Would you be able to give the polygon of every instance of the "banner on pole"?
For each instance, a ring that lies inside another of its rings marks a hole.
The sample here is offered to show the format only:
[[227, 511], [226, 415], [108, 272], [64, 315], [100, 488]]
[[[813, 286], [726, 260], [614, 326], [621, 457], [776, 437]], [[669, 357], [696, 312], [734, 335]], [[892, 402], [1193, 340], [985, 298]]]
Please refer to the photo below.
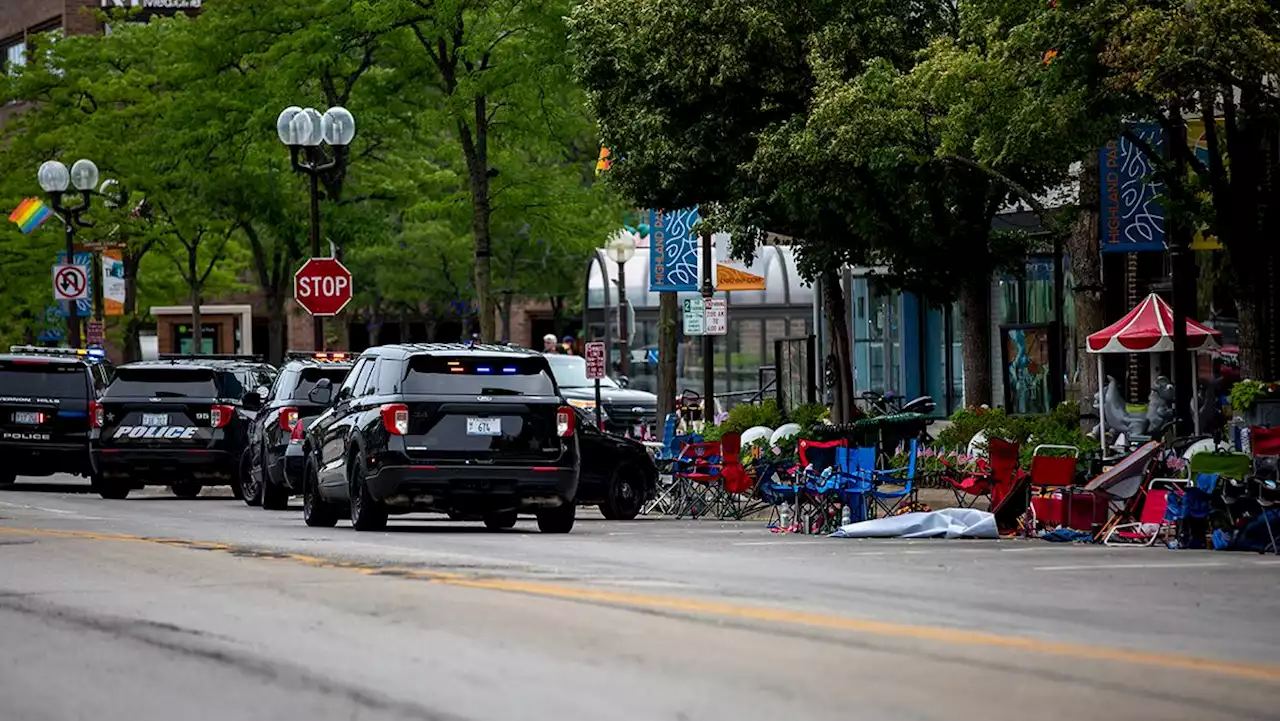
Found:
[[[1163, 251], [1166, 246], [1166, 212], [1157, 200], [1165, 191], [1164, 185], [1153, 176], [1154, 168], [1151, 160], [1139, 144], [1129, 137], [1123, 136], [1109, 142], [1099, 150], [1099, 163], [1101, 174], [1100, 220], [1101, 252]], [[1130, 127], [1131, 133], [1161, 154], [1164, 149], [1164, 136], [1160, 126], [1153, 124], [1136, 124]]]
[[649, 223], [650, 239], [650, 272], [649, 291], [654, 292], [679, 292], [696, 290], [700, 287], [698, 262], [699, 252], [699, 241], [692, 229], [699, 219], [698, 207], [671, 211], [651, 210]]

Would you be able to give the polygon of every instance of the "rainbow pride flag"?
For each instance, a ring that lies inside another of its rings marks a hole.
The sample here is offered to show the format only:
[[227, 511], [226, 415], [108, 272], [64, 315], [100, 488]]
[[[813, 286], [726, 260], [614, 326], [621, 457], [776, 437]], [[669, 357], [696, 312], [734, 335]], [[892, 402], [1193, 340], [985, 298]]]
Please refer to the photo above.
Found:
[[16, 223], [24, 234], [28, 233], [37, 228], [54, 213], [39, 198], [27, 198], [10, 214], [9, 220]]

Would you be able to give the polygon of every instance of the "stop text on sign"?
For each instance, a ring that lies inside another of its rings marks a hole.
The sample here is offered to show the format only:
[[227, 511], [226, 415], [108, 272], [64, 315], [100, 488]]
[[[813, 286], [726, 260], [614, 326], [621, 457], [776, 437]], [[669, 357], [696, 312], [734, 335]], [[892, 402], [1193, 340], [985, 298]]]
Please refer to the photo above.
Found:
[[302, 277], [297, 280], [297, 298], [326, 297], [339, 296], [348, 291], [350, 284], [350, 279], [346, 277]]
[[349, 270], [334, 258], [311, 258], [295, 273], [294, 298], [309, 313], [315, 316], [330, 316], [338, 314], [352, 300], [353, 294], [352, 276]]

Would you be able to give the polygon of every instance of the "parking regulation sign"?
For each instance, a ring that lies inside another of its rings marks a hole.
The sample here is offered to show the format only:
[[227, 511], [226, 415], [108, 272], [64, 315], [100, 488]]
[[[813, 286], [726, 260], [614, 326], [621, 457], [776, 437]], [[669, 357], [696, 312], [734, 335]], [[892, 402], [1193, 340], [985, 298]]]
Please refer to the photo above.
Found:
[[89, 298], [88, 272], [86, 266], [62, 264], [55, 264], [52, 270], [54, 301], [76, 301]]
[[606, 377], [606, 361], [605, 344], [602, 342], [588, 342], [585, 348], [585, 356], [587, 369], [586, 374], [588, 379], [594, 380]]

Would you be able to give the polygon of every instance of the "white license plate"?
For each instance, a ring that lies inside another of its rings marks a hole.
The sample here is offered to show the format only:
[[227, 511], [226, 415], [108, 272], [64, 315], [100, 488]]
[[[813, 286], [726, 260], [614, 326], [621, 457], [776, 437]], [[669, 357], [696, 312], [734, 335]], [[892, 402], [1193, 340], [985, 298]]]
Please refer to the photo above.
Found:
[[41, 413], [33, 411], [20, 411], [12, 413], [12, 421], [18, 424], [37, 425], [41, 423]]
[[497, 418], [467, 418], [467, 434], [473, 436], [500, 436], [502, 432], [501, 425], [501, 419]]
[[143, 413], [142, 418], [141, 425], [146, 426], [165, 426], [169, 425], [169, 414], [151, 414]]

